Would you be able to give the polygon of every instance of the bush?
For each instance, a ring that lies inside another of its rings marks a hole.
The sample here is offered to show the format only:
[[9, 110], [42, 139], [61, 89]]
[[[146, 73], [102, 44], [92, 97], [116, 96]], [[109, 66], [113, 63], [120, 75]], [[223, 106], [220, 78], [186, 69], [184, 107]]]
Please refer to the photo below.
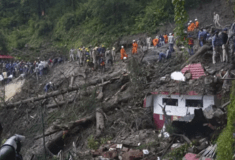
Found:
[[217, 159], [220, 160], [225, 160], [223, 159], [231, 160], [233, 159], [234, 149], [235, 149], [233, 143], [234, 145], [234, 141], [233, 134], [235, 130], [234, 126], [235, 120], [235, 82], [234, 80], [232, 88], [232, 92], [230, 96], [231, 102], [229, 106], [227, 108], [228, 111], [226, 112], [228, 113], [227, 117], [227, 126], [222, 132], [219, 137], [217, 141], [218, 146], [217, 151]]

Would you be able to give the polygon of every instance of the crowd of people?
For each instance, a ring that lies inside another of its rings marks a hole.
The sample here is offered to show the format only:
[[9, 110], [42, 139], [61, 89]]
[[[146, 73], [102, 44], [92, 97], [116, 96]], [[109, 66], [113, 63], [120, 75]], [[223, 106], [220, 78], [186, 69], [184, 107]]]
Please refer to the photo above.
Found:
[[49, 68], [50, 67], [57, 64], [61, 63], [64, 61], [62, 57], [56, 57], [58, 58], [50, 59], [47, 61], [43, 61], [37, 60], [33, 62], [28, 62], [16, 60], [1, 60], [0, 63], [1, 72], [0, 77], [0, 81], [8, 83], [15, 77], [22, 78], [26, 77], [28, 75], [34, 74], [39, 77], [43, 76], [42, 75], [47, 73]]

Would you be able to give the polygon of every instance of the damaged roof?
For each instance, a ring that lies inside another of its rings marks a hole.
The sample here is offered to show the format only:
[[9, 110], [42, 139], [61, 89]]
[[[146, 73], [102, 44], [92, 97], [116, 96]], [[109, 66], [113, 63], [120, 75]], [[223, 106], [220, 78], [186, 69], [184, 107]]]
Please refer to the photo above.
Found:
[[206, 75], [202, 66], [201, 63], [196, 63], [198, 64], [192, 64], [188, 65], [181, 70], [181, 71], [184, 75], [186, 71], [190, 71], [190, 72], [192, 75], [192, 79], [198, 79], [203, 76], [207, 76]]

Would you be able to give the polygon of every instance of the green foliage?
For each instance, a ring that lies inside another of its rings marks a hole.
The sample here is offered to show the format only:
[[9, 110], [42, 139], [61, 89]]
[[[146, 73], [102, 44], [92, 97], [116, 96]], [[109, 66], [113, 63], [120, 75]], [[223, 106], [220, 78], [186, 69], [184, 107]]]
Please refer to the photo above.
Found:
[[8, 51], [7, 50], [7, 40], [5, 36], [6, 35], [2, 35], [4, 34], [0, 31], [0, 50], [4, 52]]
[[150, 142], [145, 144], [141, 144], [141, 145], [136, 148], [140, 150], [146, 149], [149, 149], [154, 146], [157, 146], [159, 143], [156, 141], [152, 142]]
[[219, 137], [217, 141], [218, 146], [217, 151], [217, 158], [218, 160], [222, 160], [226, 158], [228, 160], [232, 160], [232, 159], [234, 152], [234, 141], [233, 134], [235, 130], [234, 126], [235, 122], [235, 81], [233, 81], [232, 91], [230, 96], [231, 102], [229, 106], [227, 108], [227, 125], [225, 129], [222, 132]]
[[166, 155], [165, 158], [168, 158], [170, 160], [182, 160], [182, 159], [188, 151], [187, 151], [190, 146], [189, 144], [185, 144], [180, 147], [176, 149], [175, 149]]
[[[0, 29], [4, 30], [4, 35], [8, 41], [5, 45], [7, 49], [15, 48], [22, 49], [26, 43], [34, 47], [40, 47], [40, 45], [43, 41], [48, 40], [53, 42], [54, 47], [68, 47], [75, 46], [79, 47], [82, 45], [98, 45], [102, 43], [106, 43], [107, 47], [112, 45], [118, 38], [127, 35], [145, 32], [154, 33], [159, 25], [165, 22], [173, 19], [173, 8], [171, 0], [128, 0], [130, 1], [122, 0], [83, 0], [79, 1], [71, 0], [52, 0], [48, 1], [44, 0], [0, 0]], [[42, 12], [44, 12], [45, 16], [42, 16]]]
[[112, 138], [108, 136], [109, 137], [101, 138], [100, 140], [96, 140], [92, 134], [91, 136], [89, 136], [87, 140], [88, 148], [91, 149], [96, 150], [100, 147], [99, 146], [108, 143], [106, 142], [112, 139]]
[[174, 10], [174, 22], [175, 20], [176, 28], [174, 30], [175, 35], [177, 36], [177, 42], [182, 42], [186, 40], [184, 40], [185, 36], [184, 31], [184, 26], [187, 21], [188, 17], [188, 16], [185, 10], [185, 0], [173, 0]]
[[172, 134], [176, 132], [177, 130], [178, 129], [174, 127], [170, 124], [171, 125], [164, 125], [166, 126], [166, 130], [165, 128], [166, 132], [168, 132], [170, 134]]

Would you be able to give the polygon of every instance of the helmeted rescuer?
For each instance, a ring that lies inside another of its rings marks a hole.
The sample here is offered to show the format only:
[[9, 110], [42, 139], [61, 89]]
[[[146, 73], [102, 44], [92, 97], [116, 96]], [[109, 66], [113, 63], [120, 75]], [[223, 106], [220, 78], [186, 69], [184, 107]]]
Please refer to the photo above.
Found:
[[195, 19], [195, 28], [199, 28], [199, 23], [198, 19]]
[[168, 37], [166, 33], [163, 37], [164, 37], [165, 44], [169, 43], [168, 42]]
[[128, 55], [127, 55], [125, 50], [123, 45], [122, 47], [121, 45], [120, 55], [121, 53], [121, 59], [122, 61], [124, 57], [128, 58]]
[[22, 156], [20, 155], [21, 145], [22, 145], [21, 143], [25, 140], [25, 136], [20, 135], [16, 134], [15, 135], [9, 138], [2, 146], [0, 150], [0, 160], [23, 160]]
[[159, 40], [157, 36], [154, 40], [153, 38], [153, 44], [155, 48], [158, 44], [159, 42]]
[[132, 50], [132, 54], [137, 54], [137, 51], [138, 45], [134, 39], [133, 42], [132, 47], [133, 45]]
[[195, 23], [192, 22], [192, 20], [190, 20], [189, 31], [191, 31], [189, 32], [194, 31], [195, 27]]
[[187, 31], [190, 32], [191, 31], [190, 27], [190, 23], [188, 23]]

